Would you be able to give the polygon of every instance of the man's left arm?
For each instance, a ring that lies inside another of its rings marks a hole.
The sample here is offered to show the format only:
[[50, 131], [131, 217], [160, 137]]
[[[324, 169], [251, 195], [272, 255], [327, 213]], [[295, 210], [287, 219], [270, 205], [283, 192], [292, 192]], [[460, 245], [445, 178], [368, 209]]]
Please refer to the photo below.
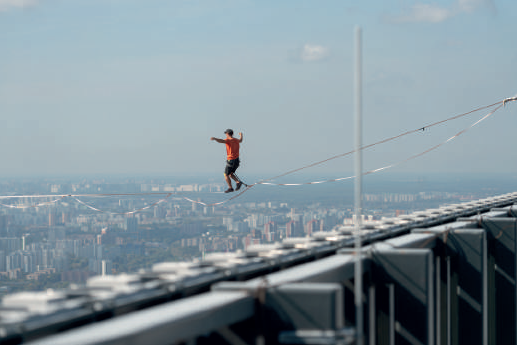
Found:
[[239, 142], [242, 143], [243, 141], [243, 133], [241, 132], [239, 132]]

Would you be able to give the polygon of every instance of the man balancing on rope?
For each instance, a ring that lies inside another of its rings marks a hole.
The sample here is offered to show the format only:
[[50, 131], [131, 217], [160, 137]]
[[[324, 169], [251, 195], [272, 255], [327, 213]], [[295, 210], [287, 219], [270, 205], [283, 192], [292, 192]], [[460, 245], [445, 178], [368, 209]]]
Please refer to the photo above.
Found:
[[243, 134], [239, 132], [239, 139], [233, 137], [233, 129], [228, 129], [223, 133], [227, 134], [225, 139], [220, 139], [213, 137], [209, 139], [217, 142], [226, 144], [227, 160], [224, 175], [226, 181], [229, 187], [225, 192], [226, 193], [232, 192], [234, 191], [231, 180], [232, 179], [236, 181], [236, 189], [234, 190], [239, 190], [244, 183], [236, 176], [235, 172], [239, 166], [240, 162], [239, 157], [239, 152], [240, 144], [243, 140]]

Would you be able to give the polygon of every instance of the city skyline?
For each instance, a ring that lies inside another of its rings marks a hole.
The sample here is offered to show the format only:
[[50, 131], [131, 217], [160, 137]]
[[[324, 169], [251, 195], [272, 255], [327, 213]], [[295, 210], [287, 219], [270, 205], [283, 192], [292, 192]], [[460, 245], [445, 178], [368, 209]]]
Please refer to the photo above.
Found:
[[[50, 192], [57, 194], [65, 192], [74, 194], [66, 198], [47, 196], [43, 198], [19, 197], [2, 197], [0, 212], [0, 296], [8, 292], [64, 287], [71, 283], [79, 284], [96, 275], [129, 274], [153, 267], [161, 262], [203, 260], [205, 254], [242, 251], [253, 245], [271, 244], [294, 238], [311, 238], [315, 233], [332, 231], [337, 227], [354, 225], [354, 216], [351, 193], [343, 194], [343, 190], [311, 192], [307, 189], [286, 189], [281, 194], [269, 193], [267, 189], [215, 206], [199, 204], [192, 201], [206, 198], [209, 194], [206, 189], [224, 190], [224, 183], [203, 183], [188, 185], [170, 182], [149, 180], [138, 183], [110, 182], [106, 180], [61, 182], [60, 181], [4, 182], [0, 188], [15, 191], [29, 189], [40, 195]], [[451, 180], [409, 182], [393, 175], [390, 181], [374, 185], [364, 194], [363, 223], [373, 225], [385, 220], [453, 202], [465, 202], [510, 190], [513, 186], [501, 184], [498, 188], [485, 189], [479, 181]], [[180, 193], [164, 200], [163, 191]], [[479, 187], [474, 192], [470, 191], [473, 183]], [[225, 195], [220, 191], [214, 198]], [[113, 194], [116, 191], [129, 193]], [[405, 188], [398, 187], [405, 182]]]
[[[353, 141], [353, 30], [357, 25], [363, 27], [364, 61], [364, 143], [367, 144], [514, 96], [517, 91], [514, 65], [517, 60], [517, 48], [508, 42], [517, 25], [512, 16], [517, 5], [510, 1], [477, 0], [388, 2], [310, 1], [261, 2], [248, 0], [206, 1], [118, 1], [0, 0], [0, 40], [4, 52], [0, 58], [0, 111], [6, 115], [0, 138], [4, 150], [2, 176], [30, 175], [107, 174], [158, 174], [162, 175], [210, 173], [223, 175], [225, 149], [208, 141], [211, 136], [221, 137], [227, 127], [244, 133], [242, 175], [280, 173], [351, 150]], [[511, 145], [512, 130], [517, 123], [515, 104], [510, 103], [471, 131], [434, 152], [392, 169], [399, 172], [517, 172], [517, 160], [512, 151], [500, 149]], [[486, 114], [479, 112], [465, 118], [364, 152], [365, 169], [375, 169], [404, 159], [440, 143]], [[340, 159], [310, 171], [327, 177], [341, 171], [353, 171], [352, 159]]]

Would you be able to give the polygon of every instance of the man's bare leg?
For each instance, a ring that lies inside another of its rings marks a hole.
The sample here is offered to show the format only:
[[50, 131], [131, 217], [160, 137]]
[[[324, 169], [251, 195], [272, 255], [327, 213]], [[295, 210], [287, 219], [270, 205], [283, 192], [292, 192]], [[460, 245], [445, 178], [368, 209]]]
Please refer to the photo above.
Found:
[[239, 190], [241, 187], [243, 183], [240, 180], [233, 172], [230, 176], [232, 179], [236, 181], [237, 185], [236, 184], [236, 189], [234, 190]]
[[240, 181], [233, 172], [230, 176], [234, 181], [239, 182], [240, 182]]
[[230, 189], [233, 189], [231, 181], [230, 176], [229, 176], [226, 174], [224, 174], [225, 179]]

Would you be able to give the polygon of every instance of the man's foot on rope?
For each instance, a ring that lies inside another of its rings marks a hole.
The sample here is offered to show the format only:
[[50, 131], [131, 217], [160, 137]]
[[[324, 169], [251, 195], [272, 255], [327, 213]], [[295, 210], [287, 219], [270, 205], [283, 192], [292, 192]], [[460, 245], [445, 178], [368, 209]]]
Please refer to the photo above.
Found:
[[234, 189], [232, 188], [228, 188], [225, 192], [225, 193], [229, 193], [234, 191]]
[[238, 191], [241, 187], [243, 184], [242, 182], [237, 182], [236, 189], [234, 190]]

